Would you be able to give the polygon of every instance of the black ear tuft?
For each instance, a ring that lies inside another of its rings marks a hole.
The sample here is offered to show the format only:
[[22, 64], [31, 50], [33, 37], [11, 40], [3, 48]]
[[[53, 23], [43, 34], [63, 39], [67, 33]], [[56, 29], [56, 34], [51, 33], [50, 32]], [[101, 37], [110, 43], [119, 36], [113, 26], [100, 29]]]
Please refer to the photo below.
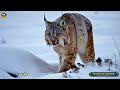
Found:
[[51, 25], [52, 22], [48, 21], [45, 16], [45, 12], [44, 15], [44, 21], [46, 25], [46, 26]]

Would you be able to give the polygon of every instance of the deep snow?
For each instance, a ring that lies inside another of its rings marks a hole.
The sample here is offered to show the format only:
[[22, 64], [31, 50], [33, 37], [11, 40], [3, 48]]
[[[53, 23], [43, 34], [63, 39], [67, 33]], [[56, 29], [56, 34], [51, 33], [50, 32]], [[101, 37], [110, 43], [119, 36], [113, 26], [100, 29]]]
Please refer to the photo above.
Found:
[[[53, 73], [54, 71], [49, 64], [48, 64], [43, 60], [35, 56], [29, 52], [25, 50], [20, 49], [12, 47], [10, 47], [7, 45], [0, 45], [0, 79], [4, 79], [15, 78], [11, 76], [6, 72], [8, 72], [14, 74], [19, 77], [15, 77], [17, 78], [33, 78], [38, 77], [49, 74], [49, 73]], [[20, 76], [21, 73], [26, 73], [29, 75], [25, 76]]]
[[[5, 11], [7, 13], [7, 17], [6, 19], [0, 18], [0, 47], [2, 46], [0, 53], [0, 63], [0, 67], [3, 66], [2, 67], [2, 72], [0, 68], [0, 77], [1, 75], [3, 79], [5, 74], [5, 76], [9, 75], [5, 72], [3, 70], [7, 68], [8, 69], [12, 71], [14, 71], [14, 69], [12, 69], [12, 70], [8, 67], [9, 66], [6, 62], [9, 60], [7, 59], [4, 60], [8, 60], [6, 61], [2, 61], [1, 57], [4, 58], [2, 53], [3, 53], [4, 50], [4, 54], [10, 56], [9, 54], [5, 54], [6, 50], [7, 49], [3, 48], [4, 46], [7, 48], [11, 47], [15, 48], [19, 48], [23, 51], [20, 52], [24, 52], [24, 50], [31, 53], [29, 57], [35, 57], [39, 58], [36, 60], [40, 60], [40, 58], [47, 62], [49, 64], [56, 67], [59, 65], [58, 55], [53, 51], [52, 47], [47, 46], [45, 42], [44, 37], [45, 26], [43, 18], [45, 12], [46, 16], [47, 19], [51, 21], [55, 20], [57, 18], [61, 15], [61, 12], [59, 11]], [[120, 29], [120, 11], [63, 11], [63, 13], [70, 12], [75, 13], [79, 13], [85, 16], [90, 20], [93, 25], [94, 42], [95, 46], [96, 58], [98, 57], [105, 58], [111, 58], [113, 61], [114, 63], [114, 58], [113, 53], [116, 53], [118, 61], [117, 60], [118, 66], [119, 67], [115, 69], [113, 65], [113, 69], [119, 72], [120, 72], [120, 56], [119, 56], [113, 40], [112, 41], [113, 36], [114, 36], [119, 49], [120, 49]], [[82, 78], [92, 78], [85, 75], [89, 74], [88, 73], [95, 69], [95, 70], [99, 71], [103, 70], [104, 71], [108, 70], [104, 66], [103, 69], [99, 68], [95, 66], [95, 67], [88, 66], [89, 68], [86, 67], [86, 69], [81, 69], [81, 73], [82, 75], [82, 71], [86, 73], [79, 77]], [[9, 62], [9, 64], [13, 64], [17, 68], [16, 63], [21, 65], [24, 61], [24, 57], [23, 57], [21, 62], [17, 61]], [[37, 73], [38, 68], [35, 72], [36, 72], [35, 77], [33, 74], [33, 78], [38, 78], [42, 75], [38, 74]], [[23, 53], [17, 53], [15, 49], [16, 54], [13, 56], [11, 57], [14, 58], [18, 56], [19, 55]], [[27, 65], [30, 64], [31, 67], [33, 65], [29, 63], [32, 61], [27, 60], [26, 63]], [[77, 59], [76, 62], [81, 62], [79, 57], [77, 55]], [[30, 73], [31, 68], [29, 71], [26, 66], [25, 68], [22, 69], [22, 72], [24, 71], [23, 69], [28, 70]], [[7, 42], [5, 43], [1, 43], [1, 42], [3, 39]], [[57, 71], [57, 68], [54, 68], [54, 71]], [[36, 67], [36, 66], [35, 62], [33, 66]], [[54, 74], [52, 77], [50, 76], [49, 78], [55, 77], [54, 76]], [[43, 64], [37, 64], [39, 66]], [[3, 11], [0, 11], [1, 14]], [[47, 78], [49, 77], [44, 76]], [[26, 56], [25, 56], [26, 58], [28, 57]], [[1, 62], [5, 62], [3, 63], [1, 63]], [[11, 52], [10, 50], [9, 53]]]

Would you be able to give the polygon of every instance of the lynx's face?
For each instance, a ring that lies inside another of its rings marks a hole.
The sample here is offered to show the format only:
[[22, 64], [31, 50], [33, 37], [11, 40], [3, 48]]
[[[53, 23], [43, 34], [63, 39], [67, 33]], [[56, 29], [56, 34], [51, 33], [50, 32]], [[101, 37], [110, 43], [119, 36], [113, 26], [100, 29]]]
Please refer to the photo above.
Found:
[[59, 18], [61, 19], [53, 22], [51, 22], [47, 21], [45, 17], [44, 16], [44, 20], [46, 25], [45, 35], [45, 39], [48, 46], [49, 45], [55, 46], [61, 44], [63, 47], [64, 45], [64, 43], [68, 41], [68, 36], [65, 30], [65, 21], [61, 18]]

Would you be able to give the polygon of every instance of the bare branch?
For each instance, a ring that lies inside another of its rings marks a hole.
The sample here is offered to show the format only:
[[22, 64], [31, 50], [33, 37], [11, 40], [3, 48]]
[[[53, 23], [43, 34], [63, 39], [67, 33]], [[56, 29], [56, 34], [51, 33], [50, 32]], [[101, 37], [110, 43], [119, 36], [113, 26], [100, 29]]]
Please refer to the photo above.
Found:
[[116, 55], [114, 52], [113, 54], [115, 58], [115, 68], [117, 68], [117, 64]]
[[119, 54], [120, 56], [120, 52], [117, 46], [114, 36], [113, 37], [114, 42]]

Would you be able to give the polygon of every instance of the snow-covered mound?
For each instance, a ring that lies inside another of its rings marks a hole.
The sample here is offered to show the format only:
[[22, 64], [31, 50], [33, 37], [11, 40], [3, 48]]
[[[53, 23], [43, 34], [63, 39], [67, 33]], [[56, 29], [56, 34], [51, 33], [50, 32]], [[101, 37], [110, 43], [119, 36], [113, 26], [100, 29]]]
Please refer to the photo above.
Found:
[[[0, 79], [4, 79], [19, 78], [33, 78], [42, 76], [47, 74], [52, 73], [54, 72], [52, 68], [43, 60], [35, 56], [29, 52], [21, 49], [10, 47], [7, 46], [9, 45], [0, 45]], [[24, 76], [21, 76], [22, 75]]]
[[92, 72], [111, 72], [109, 73], [113, 72], [117, 72], [117, 71], [114, 65], [110, 67], [112, 68], [110, 69], [112, 70], [108, 71], [108, 66], [104, 64], [101, 66], [101, 67], [96, 64], [98, 63], [88, 63], [90, 64], [86, 64], [83, 68], [82, 66], [78, 71], [74, 72], [73, 71], [72, 69], [67, 71], [66, 73], [59, 73], [47, 75], [37, 78], [40, 79], [120, 79], [120, 76], [90, 76], [89, 74]]

